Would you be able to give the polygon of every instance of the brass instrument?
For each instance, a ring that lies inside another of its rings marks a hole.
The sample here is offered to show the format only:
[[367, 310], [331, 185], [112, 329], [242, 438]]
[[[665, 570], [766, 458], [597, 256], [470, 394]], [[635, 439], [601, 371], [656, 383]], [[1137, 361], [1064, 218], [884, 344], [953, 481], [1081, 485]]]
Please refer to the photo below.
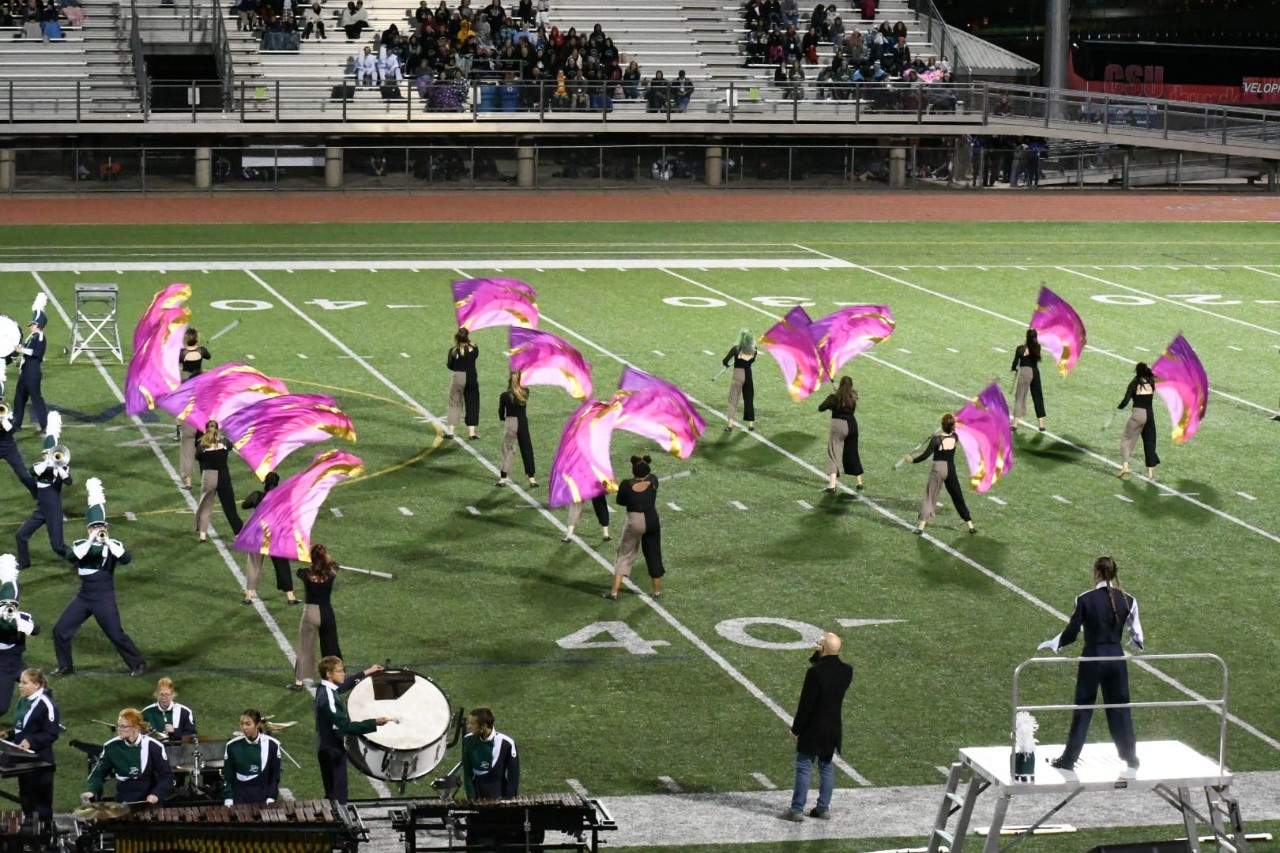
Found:
[[71, 461], [71, 452], [69, 448], [62, 444], [57, 444], [51, 451], [51, 459], [53, 463], [58, 466], [68, 466]]
[[8, 404], [0, 400], [0, 420], [6, 419], [10, 416], [11, 410]]
[[12, 599], [0, 601], [0, 621], [16, 621], [20, 610], [19, 601]]

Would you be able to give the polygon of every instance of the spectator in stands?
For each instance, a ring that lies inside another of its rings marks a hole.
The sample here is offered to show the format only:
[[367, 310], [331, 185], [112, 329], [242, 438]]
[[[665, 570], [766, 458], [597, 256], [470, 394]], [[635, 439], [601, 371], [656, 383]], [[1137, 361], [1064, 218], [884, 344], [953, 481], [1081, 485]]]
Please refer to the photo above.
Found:
[[851, 35], [845, 47], [846, 55], [851, 68], [857, 68], [864, 64], [868, 59], [868, 50], [861, 32], [855, 31]]
[[398, 27], [393, 22], [387, 29], [382, 32], [379, 38], [379, 48], [385, 48], [398, 44], [400, 37]]
[[481, 14], [488, 23], [491, 37], [494, 41], [495, 45], [498, 44], [499, 35], [506, 15], [500, 0], [491, 0], [490, 4], [484, 8]]
[[1013, 111], [1008, 93], [1001, 94], [999, 100], [992, 110], [993, 114], [999, 116], [1004, 116], [1011, 115]]
[[817, 29], [813, 26], [810, 26], [802, 38], [800, 48], [801, 55], [805, 61], [811, 64], [818, 64], [818, 54], [817, 49], [820, 39]]
[[238, 13], [237, 24], [238, 31], [258, 29], [259, 18], [258, 14], [259, 6], [258, 0], [238, 0], [234, 10]]
[[568, 88], [570, 101], [570, 109], [576, 111], [589, 111], [591, 106], [588, 82], [582, 70], [578, 70], [573, 78], [569, 82]]
[[47, 0], [46, 4], [41, 13], [41, 25], [43, 37], [47, 40], [59, 40], [63, 38], [63, 34], [60, 22], [60, 9], [55, 0]]
[[421, 32], [423, 28], [432, 17], [432, 13], [427, 4], [427, 0], [420, 0], [418, 7], [414, 12], [414, 19], [416, 23], [418, 31]]
[[358, 6], [355, 0], [348, 0], [346, 8], [342, 11], [339, 21], [339, 26], [343, 29], [348, 40], [355, 40], [359, 38], [362, 31], [369, 28], [368, 13]]
[[746, 44], [746, 66], [767, 61], [768, 33], [765, 28], [763, 22], [759, 22], [747, 33]]
[[820, 2], [815, 7], [810, 16], [809, 26], [817, 32], [822, 40], [828, 40], [828, 25], [826, 4]]
[[801, 37], [797, 30], [794, 26], [788, 26], [782, 34], [783, 47], [786, 61], [790, 61], [801, 57]]
[[800, 12], [797, 0], [782, 0], [782, 6], [783, 24], [797, 26], [799, 25]]
[[459, 15], [465, 20], [472, 21], [474, 26], [475, 11], [471, 4], [471, 0], [460, 0], [458, 11]]
[[655, 113], [660, 112], [666, 112], [670, 103], [671, 95], [669, 82], [665, 78], [662, 70], [656, 71], [647, 88], [645, 97], [647, 106], [647, 112]]
[[845, 35], [845, 26], [840, 16], [831, 14], [831, 22], [829, 26], [829, 34], [831, 42], [838, 47], [842, 46]]
[[83, 25], [84, 17], [83, 9], [79, 0], [61, 0], [62, 13], [66, 18], [69, 26], [79, 27]]
[[398, 44], [382, 49], [379, 65], [379, 83], [391, 85], [398, 85], [404, 78], [400, 54], [401, 50]]
[[877, 14], [877, 0], [860, 0], [859, 7], [862, 21], [874, 21]]
[[544, 28], [550, 25], [550, 4], [549, 0], [535, 0], [535, 21], [539, 28]]
[[22, 38], [36, 40], [47, 40], [44, 35], [43, 29], [37, 16], [31, 13], [27, 13], [22, 29]]
[[674, 109], [679, 112], [687, 112], [694, 90], [692, 82], [687, 78], [685, 70], [681, 69], [672, 85], [672, 92], [674, 99]]
[[308, 40], [314, 32], [321, 39], [327, 38], [325, 33], [323, 8], [319, 0], [314, 0], [304, 13], [304, 29], [301, 37]]
[[536, 19], [536, 12], [533, 4], [533, 0], [519, 0], [515, 15], [517, 20], [524, 24], [532, 25]]
[[752, 30], [758, 24], [762, 24], [767, 23], [765, 16], [763, 0], [749, 0], [745, 8], [744, 17], [747, 28]]
[[372, 85], [378, 79], [378, 64], [377, 57], [373, 55], [371, 46], [364, 46], [362, 54], [356, 56], [353, 71], [357, 85]]
[[781, 27], [785, 25], [780, 0], [765, 0], [764, 7], [766, 20], [770, 26], [776, 26]]
[[640, 97], [641, 70], [636, 61], [633, 60], [628, 63], [627, 69], [623, 72], [622, 79], [623, 90], [626, 98], [634, 100]]
[[565, 72], [562, 69], [556, 72], [555, 87], [550, 98], [552, 110], [566, 110], [570, 108], [570, 103]]

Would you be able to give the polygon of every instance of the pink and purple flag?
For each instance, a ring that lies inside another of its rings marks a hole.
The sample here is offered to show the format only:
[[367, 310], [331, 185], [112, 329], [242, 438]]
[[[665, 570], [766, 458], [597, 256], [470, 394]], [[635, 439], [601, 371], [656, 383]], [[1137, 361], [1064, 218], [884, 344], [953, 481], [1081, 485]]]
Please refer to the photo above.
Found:
[[152, 326], [150, 335], [142, 339], [140, 344], [135, 340], [135, 349], [127, 369], [125, 394], [126, 412], [131, 416], [156, 407], [158, 399], [172, 392], [181, 385], [179, 361], [191, 312], [185, 307], [180, 305], [162, 311]]
[[622, 405], [622, 415], [615, 427], [653, 439], [672, 455], [685, 460], [691, 455], [698, 439], [705, 431], [706, 423], [686, 394], [677, 385], [627, 365], [619, 380], [619, 395]]
[[453, 289], [458, 325], [471, 331], [493, 326], [509, 325], [536, 328], [539, 320], [538, 310], [534, 301], [536, 296], [532, 287], [526, 283], [510, 279], [472, 279], [453, 282]]
[[192, 292], [189, 285], [182, 283], [173, 283], [155, 294], [151, 303], [141, 316], [135, 328], [133, 345], [135, 354], [141, 349], [143, 341], [151, 338], [156, 328], [171, 319], [166, 313], [172, 310], [180, 309], [191, 296]]
[[268, 397], [244, 407], [219, 422], [223, 432], [232, 440], [234, 449], [239, 452], [261, 481], [290, 454], [301, 446], [334, 437], [355, 441], [356, 435], [350, 418], [338, 408], [335, 400], [325, 395], [312, 394], [302, 395], [288, 395]]
[[851, 305], [813, 321], [810, 327], [810, 335], [813, 341], [826, 377], [834, 380], [836, 374], [849, 360], [889, 337], [894, 331], [895, 323], [891, 309], [886, 305]]
[[549, 484], [549, 506], [557, 507], [591, 499], [617, 488], [610, 459], [610, 449], [613, 430], [622, 414], [622, 403], [617, 396], [608, 402], [587, 401], [567, 421], [552, 465]]
[[987, 492], [993, 484], [1010, 471], [1014, 465], [1009, 409], [1003, 393], [997, 383], [992, 383], [961, 410], [955, 413], [957, 437], [964, 451], [969, 466], [971, 487], [981, 493]]
[[1083, 322], [1072, 306], [1048, 288], [1042, 285], [1029, 327], [1035, 329], [1041, 346], [1053, 355], [1062, 376], [1066, 377], [1076, 364], [1086, 344], [1086, 332]]
[[332, 487], [363, 472], [363, 461], [344, 450], [333, 449], [316, 455], [307, 469], [281, 482], [279, 486], [266, 493], [234, 540], [233, 547], [239, 551], [306, 562], [310, 560], [311, 534], [317, 513]]
[[574, 398], [585, 401], [591, 394], [593, 389], [589, 365], [577, 349], [556, 335], [534, 329], [511, 326], [509, 331], [511, 371], [521, 371], [521, 382], [525, 385], [548, 385], [563, 388]]
[[1156, 391], [1168, 406], [1173, 424], [1172, 440], [1176, 443], [1184, 443], [1195, 435], [1206, 410], [1209, 392], [1207, 373], [1194, 350], [1182, 334], [1178, 334], [1151, 368], [1157, 380]]
[[799, 401], [809, 397], [822, 381], [824, 373], [811, 332], [812, 321], [802, 307], [796, 306], [778, 323], [765, 332], [758, 341], [759, 345], [772, 355], [781, 368], [788, 391], [793, 400]]
[[173, 392], [157, 400], [157, 405], [180, 420], [201, 429], [210, 419], [220, 422], [238, 410], [267, 397], [281, 396], [289, 392], [283, 380], [268, 377], [248, 365], [241, 363], [228, 363], [211, 369], [186, 381]]

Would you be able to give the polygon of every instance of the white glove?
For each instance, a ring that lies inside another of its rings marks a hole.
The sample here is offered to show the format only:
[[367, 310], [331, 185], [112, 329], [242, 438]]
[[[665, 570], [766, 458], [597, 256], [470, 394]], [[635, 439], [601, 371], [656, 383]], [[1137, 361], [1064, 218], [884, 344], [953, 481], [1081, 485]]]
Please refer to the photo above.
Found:
[[272, 804], [276, 801], [272, 798], [267, 798], [266, 801], [267, 804]]
[[1051, 639], [1043, 642], [1037, 647], [1037, 651], [1043, 650], [1047, 650], [1054, 651], [1056, 655], [1056, 650], [1054, 647], [1054, 640]]
[[56, 466], [54, 469], [55, 476], [62, 479], [69, 479], [70, 474], [68, 466]]
[[118, 558], [123, 556], [125, 549], [121, 541], [113, 539], [109, 539], [107, 543], [107, 548], [112, 555]]
[[52, 464], [42, 459], [33, 466], [34, 473], [37, 475], [42, 475]]
[[231, 798], [228, 798], [224, 799], [224, 806], [225, 806], [229, 807], [233, 805], [233, 799]]

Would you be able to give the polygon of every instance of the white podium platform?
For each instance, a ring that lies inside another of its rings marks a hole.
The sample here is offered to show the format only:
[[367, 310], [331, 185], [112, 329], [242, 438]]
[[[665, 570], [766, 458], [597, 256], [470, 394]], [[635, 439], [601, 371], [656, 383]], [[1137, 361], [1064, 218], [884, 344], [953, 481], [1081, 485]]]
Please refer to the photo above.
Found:
[[[1012, 770], [1012, 750], [1010, 746], [970, 747], [959, 750], [959, 760], [951, 766], [946, 790], [929, 843], [929, 853], [937, 853], [945, 843], [952, 853], [962, 852], [977, 797], [992, 788], [997, 798], [983, 853], [1002, 853], [1022, 841], [1082, 792], [1153, 791], [1182, 814], [1191, 853], [1199, 853], [1198, 825], [1203, 824], [1217, 837], [1219, 849], [1244, 853], [1248, 849], [1237, 803], [1230, 793], [1232, 774], [1215, 759], [1202, 755], [1179, 741], [1150, 741], [1136, 744], [1140, 766], [1133, 770], [1120, 760], [1112, 743], [1086, 744], [1073, 770], [1058, 770], [1049, 763], [1063, 752], [1063, 745], [1039, 745], [1036, 750], [1035, 775], [1028, 780], [1015, 779]], [[1062, 794], [1062, 800], [1001, 846], [1001, 833], [1009, 802], [1016, 795]], [[1204, 798], [1203, 813], [1192, 800], [1193, 789]], [[946, 829], [951, 817], [959, 814], [954, 829]], [[967, 788], [962, 794], [959, 790], [967, 777]]]

